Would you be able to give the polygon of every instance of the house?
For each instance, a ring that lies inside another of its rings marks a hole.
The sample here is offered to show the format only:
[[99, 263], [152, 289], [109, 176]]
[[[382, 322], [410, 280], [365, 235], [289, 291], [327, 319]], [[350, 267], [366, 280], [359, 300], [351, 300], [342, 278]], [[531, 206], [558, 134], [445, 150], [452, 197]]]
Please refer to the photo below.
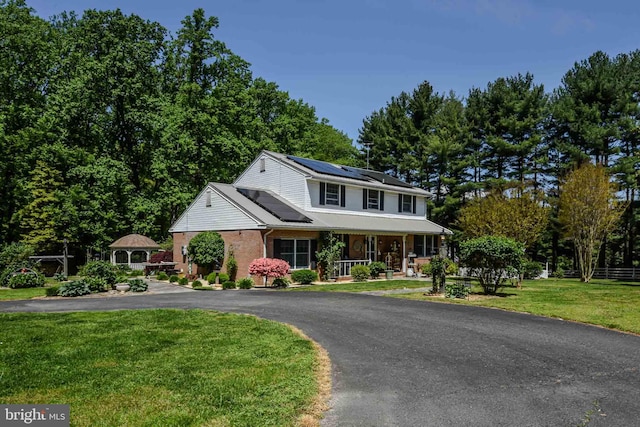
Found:
[[249, 167], [231, 184], [209, 183], [173, 225], [174, 260], [181, 271], [196, 273], [195, 266], [190, 266], [186, 249], [191, 238], [203, 231], [215, 230], [224, 238], [226, 248], [232, 247], [238, 266], [238, 277], [248, 276], [248, 267], [252, 260], [262, 257], [279, 258], [288, 261], [292, 269], [315, 269], [315, 252], [322, 232], [333, 231], [345, 244], [339, 267], [340, 276], [349, 276], [352, 265], [381, 261], [398, 274], [407, 274], [439, 252], [450, 231], [426, 219], [427, 200], [431, 194], [381, 172], [344, 166], [267, 151], [262, 151]]

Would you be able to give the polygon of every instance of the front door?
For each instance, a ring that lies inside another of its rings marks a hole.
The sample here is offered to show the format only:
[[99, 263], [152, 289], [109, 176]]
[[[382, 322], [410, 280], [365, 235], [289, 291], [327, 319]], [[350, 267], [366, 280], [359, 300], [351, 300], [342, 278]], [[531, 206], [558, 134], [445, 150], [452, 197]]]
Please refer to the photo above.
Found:
[[371, 235], [366, 237], [366, 248], [365, 259], [368, 259], [372, 261], [377, 261], [377, 241], [376, 236], [371, 236]]

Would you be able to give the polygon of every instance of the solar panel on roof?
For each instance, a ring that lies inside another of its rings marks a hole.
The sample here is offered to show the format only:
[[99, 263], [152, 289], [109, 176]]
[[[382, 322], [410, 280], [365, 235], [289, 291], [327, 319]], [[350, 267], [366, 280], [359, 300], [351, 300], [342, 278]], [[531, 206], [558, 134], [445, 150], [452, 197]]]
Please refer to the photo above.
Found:
[[409, 184], [396, 178], [384, 173], [375, 171], [345, 166], [343, 168], [349, 171], [360, 174], [375, 180], [384, 184], [406, 188], [412, 188], [412, 185]]
[[253, 190], [238, 188], [237, 191], [275, 216], [282, 221], [287, 222], [296, 222], [311, 223], [312, 220], [265, 191], [257, 190]]
[[326, 162], [298, 157], [289, 155], [287, 158], [318, 173], [361, 180], [367, 181], [367, 178], [354, 171], [349, 171]]

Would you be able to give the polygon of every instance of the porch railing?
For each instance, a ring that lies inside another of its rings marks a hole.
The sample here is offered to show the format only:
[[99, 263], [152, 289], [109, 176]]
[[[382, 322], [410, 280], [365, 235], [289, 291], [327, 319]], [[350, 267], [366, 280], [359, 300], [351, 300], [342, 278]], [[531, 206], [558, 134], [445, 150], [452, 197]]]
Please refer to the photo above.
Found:
[[[594, 279], [608, 279], [621, 280], [640, 281], [640, 268], [595, 268], [593, 276]], [[580, 278], [580, 270], [564, 270], [564, 278]]]
[[372, 262], [369, 260], [342, 260], [336, 262], [334, 266], [336, 273], [338, 277], [346, 277], [351, 276], [351, 268], [356, 265], [368, 265]]

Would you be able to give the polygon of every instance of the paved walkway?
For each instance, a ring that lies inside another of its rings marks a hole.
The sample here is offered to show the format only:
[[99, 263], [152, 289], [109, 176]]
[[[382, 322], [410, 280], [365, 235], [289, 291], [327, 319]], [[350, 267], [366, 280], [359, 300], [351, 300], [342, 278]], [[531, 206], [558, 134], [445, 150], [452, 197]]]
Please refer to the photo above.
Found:
[[200, 308], [250, 314], [295, 325], [327, 349], [331, 358], [333, 379], [331, 407], [323, 421], [322, 426], [573, 426], [637, 426], [640, 398], [640, 337], [560, 320], [475, 307], [387, 298], [348, 293], [250, 291], [198, 292], [180, 288], [180, 292], [162, 293], [132, 297], [9, 301], [0, 302], [0, 312], [104, 310], [158, 308]]

